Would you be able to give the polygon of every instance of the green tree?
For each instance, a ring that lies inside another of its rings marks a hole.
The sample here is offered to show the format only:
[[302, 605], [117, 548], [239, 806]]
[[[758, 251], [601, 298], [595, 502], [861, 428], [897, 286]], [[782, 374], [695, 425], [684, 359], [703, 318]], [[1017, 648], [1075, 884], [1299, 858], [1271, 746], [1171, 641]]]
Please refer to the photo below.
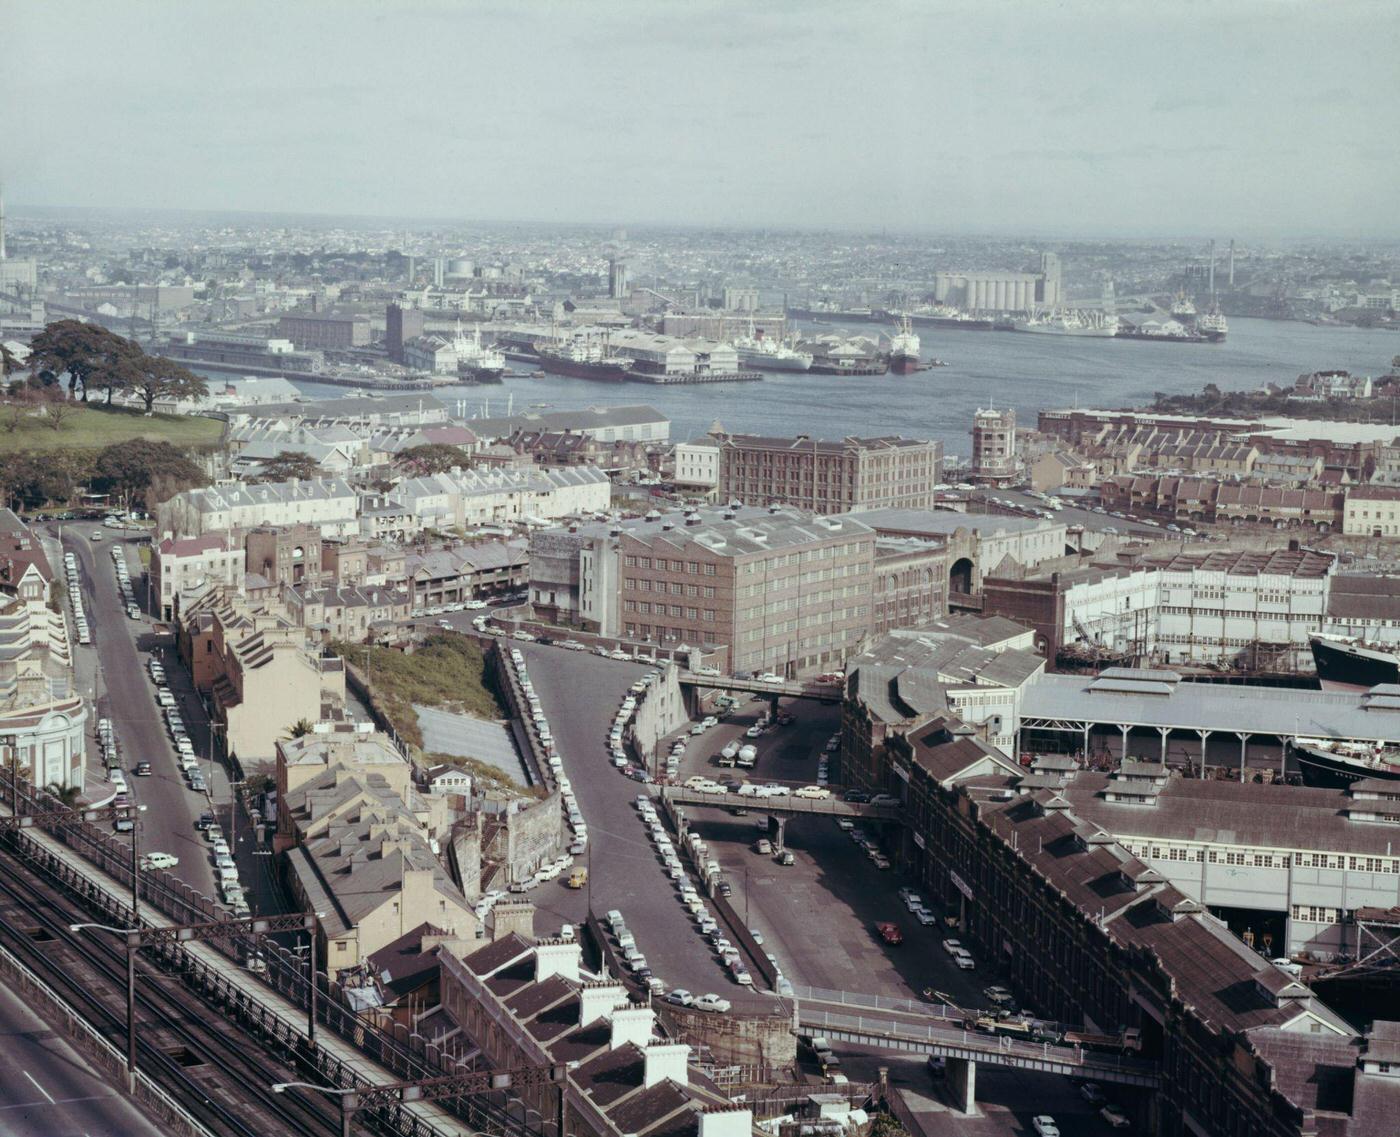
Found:
[[86, 402], [91, 388], [105, 389], [109, 404], [114, 390], [126, 384], [130, 363], [141, 354], [139, 347], [102, 326], [69, 319], [53, 322], [32, 339], [30, 364], [35, 373], [49, 373], [57, 379], [67, 372], [70, 395], [76, 395], [80, 386], [82, 401]]
[[148, 506], [181, 490], [208, 483], [204, 471], [185, 452], [168, 442], [137, 438], [112, 444], [98, 453], [92, 468], [92, 487], [99, 492], [119, 494], [126, 506], [138, 501]]
[[250, 480], [257, 482], [282, 482], [293, 478], [304, 479], [315, 479], [321, 476], [322, 472], [317, 461], [308, 454], [301, 452], [284, 450], [262, 464], [256, 477]]
[[294, 739], [303, 737], [312, 733], [314, 729], [314, 724], [308, 719], [303, 717], [290, 724], [287, 730], [286, 739]]
[[406, 448], [397, 455], [394, 462], [396, 467], [415, 477], [441, 473], [467, 464], [468, 454], [459, 447], [449, 444], [433, 443]]
[[208, 389], [206, 381], [177, 362], [162, 356], [153, 356], [142, 353], [123, 365], [124, 386], [139, 395], [148, 414], [152, 412], [154, 403], [158, 398], [167, 397], [190, 399], [207, 395]]

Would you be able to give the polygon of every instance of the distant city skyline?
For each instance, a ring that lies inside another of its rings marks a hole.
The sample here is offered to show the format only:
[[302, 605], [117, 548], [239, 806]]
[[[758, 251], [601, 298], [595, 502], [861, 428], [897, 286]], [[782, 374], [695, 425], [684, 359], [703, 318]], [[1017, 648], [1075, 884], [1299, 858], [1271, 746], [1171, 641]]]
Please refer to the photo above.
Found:
[[12, 216], [38, 207], [107, 207], [401, 219], [1125, 236], [1210, 233], [1392, 237], [1400, 153], [1383, 138], [1383, 110], [1400, 102], [1400, 10], [1372, 0], [1317, 5], [1249, 0], [1181, 5], [1007, 2], [742, 3], [544, 2], [302, 3], [55, 0], [7, 7], [4, 94], [0, 104], [0, 172]]

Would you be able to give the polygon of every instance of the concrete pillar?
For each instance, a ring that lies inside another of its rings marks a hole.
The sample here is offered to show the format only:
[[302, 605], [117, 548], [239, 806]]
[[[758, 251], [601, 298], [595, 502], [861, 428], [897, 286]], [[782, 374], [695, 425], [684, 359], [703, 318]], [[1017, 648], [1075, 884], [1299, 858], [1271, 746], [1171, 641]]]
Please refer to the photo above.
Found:
[[1160, 738], [1160, 761], [1165, 765], [1167, 758], [1167, 742], [1170, 731], [1170, 728], [1166, 728], [1158, 727]]
[[1253, 736], [1246, 732], [1235, 732], [1240, 741], [1240, 780], [1242, 784], [1247, 780], [1246, 773], [1247, 747], [1248, 739]]
[[1207, 742], [1213, 731], [1196, 729], [1201, 741], [1201, 768], [1200, 773], [1203, 780], [1205, 776], [1207, 753]]
[[779, 815], [769, 814], [769, 825], [775, 852], [783, 852], [784, 846], [786, 818]]
[[1118, 724], [1121, 733], [1120, 762], [1127, 759], [1127, 746], [1128, 736], [1131, 729], [1131, 725]]
[[953, 1100], [953, 1108], [967, 1116], [975, 1116], [979, 1114], [975, 1097], [976, 1065], [973, 1060], [948, 1057], [945, 1062], [945, 1080]]

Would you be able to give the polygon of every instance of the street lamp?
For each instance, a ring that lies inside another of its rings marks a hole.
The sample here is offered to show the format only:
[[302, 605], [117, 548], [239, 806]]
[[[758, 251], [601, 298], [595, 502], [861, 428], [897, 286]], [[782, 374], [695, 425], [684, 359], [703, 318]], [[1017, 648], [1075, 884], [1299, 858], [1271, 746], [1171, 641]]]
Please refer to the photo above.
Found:
[[312, 1090], [339, 1098], [341, 1110], [341, 1137], [351, 1137], [351, 1124], [352, 1110], [346, 1108], [349, 1100], [358, 1092], [353, 1088], [330, 1087], [306, 1082], [292, 1081], [271, 1084], [270, 1089], [275, 1093], [283, 1093], [289, 1089], [296, 1088]]
[[140, 943], [141, 930], [139, 926], [123, 928], [97, 923], [78, 923], [69, 925], [69, 930], [74, 933], [86, 930], [99, 930], [123, 937], [126, 945], [127, 971], [126, 1009], [127, 1013], [127, 1070], [128, 1094], [135, 1095], [137, 1073], [136, 1058], [135, 991], [135, 955]]

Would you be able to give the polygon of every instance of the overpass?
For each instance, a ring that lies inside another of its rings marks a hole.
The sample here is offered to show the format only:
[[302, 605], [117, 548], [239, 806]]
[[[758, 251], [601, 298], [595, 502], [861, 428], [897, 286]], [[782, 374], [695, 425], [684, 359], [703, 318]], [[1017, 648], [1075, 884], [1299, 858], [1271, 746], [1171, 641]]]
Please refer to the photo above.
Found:
[[1071, 1045], [1022, 1040], [968, 1028], [965, 1023], [973, 1014], [950, 1004], [938, 1006], [905, 1000], [799, 986], [794, 988], [797, 1028], [804, 1033], [890, 1052], [935, 1055], [945, 1059], [950, 1086], [965, 1113], [975, 1110], [975, 1069], [977, 1062], [1156, 1090], [1161, 1080], [1158, 1062], [1128, 1054]]
[[[838, 702], [843, 698], [844, 685], [818, 683], [814, 681], [789, 681], [774, 683], [687, 671], [682, 671], [678, 678], [684, 692], [692, 698], [702, 690], [717, 690], [729, 692], [745, 692], [769, 697], [775, 705], [779, 698], [805, 699]], [[692, 718], [697, 707], [691, 705]]]
[[732, 792], [709, 793], [680, 786], [667, 785], [661, 788], [661, 796], [674, 805], [707, 806], [726, 809], [738, 807], [754, 809], [768, 814], [829, 816], [835, 818], [866, 819], [884, 821], [899, 821], [903, 818], [899, 804], [878, 804], [847, 802], [839, 799], [839, 789], [833, 789], [833, 797], [824, 799], [797, 797], [791, 794], [762, 797], [744, 796]]

